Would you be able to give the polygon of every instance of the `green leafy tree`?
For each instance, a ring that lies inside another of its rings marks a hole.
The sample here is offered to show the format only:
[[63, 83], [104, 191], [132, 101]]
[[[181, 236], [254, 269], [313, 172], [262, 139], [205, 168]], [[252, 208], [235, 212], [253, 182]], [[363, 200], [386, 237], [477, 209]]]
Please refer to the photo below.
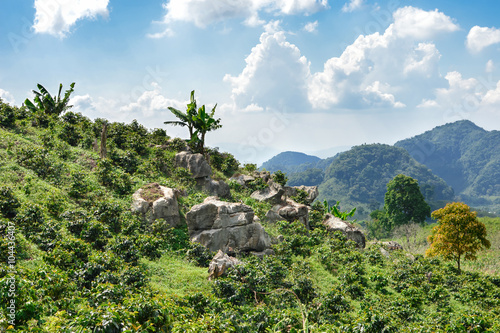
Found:
[[469, 260], [475, 260], [477, 251], [490, 248], [491, 244], [486, 238], [487, 234], [485, 225], [477, 219], [476, 212], [471, 211], [469, 206], [463, 203], [448, 203], [444, 208], [437, 210], [432, 213], [432, 217], [438, 220], [438, 225], [432, 229], [432, 233], [428, 238], [431, 247], [426, 251], [426, 256], [432, 256], [441, 255], [447, 259], [456, 261], [459, 273], [461, 269], [460, 264], [462, 258]]
[[430, 216], [430, 207], [425, 201], [424, 197], [421, 192], [417, 181], [411, 177], [399, 174], [387, 184], [387, 191], [384, 200], [384, 209], [387, 214], [389, 226], [389, 229], [393, 229], [398, 226], [410, 223], [416, 223], [423, 224], [426, 218]]
[[205, 136], [207, 132], [215, 130], [221, 127], [220, 122], [220, 118], [215, 120], [214, 116], [217, 104], [214, 107], [209, 114], [205, 110], [205, 105], [201, 106], [193, 117], [194, 126], [196, 131], [193, 134], [195, 138], [196, 150], [204, 154], [205, 152]]
[[71, 93], [74, 91], [74, 87], [75, 83], [74, 82], [70, 84], [70, 89], [66, 90], [64, 95], [61, 99], [61, 94], [63, 85], [60, 83], [58, 95], [55, 99], [48, 91], [45, 87], [40, 84], [37, 84], [39, 91], [33, 90], [33, 92], [35, 95], [34, 99], [34, 103], [27, 99], [25, 100], [25, 104], [28, 109], [34, 113], [42, 112], [46, 115], [51, 116], [58, 116], [73, 106], [68, 105]]
[[190, 139], [189, 142], [191, 146], [197, 151], [204, 153], [205, 136], [207, 132], [220, 128], [220, 119], [215, 119], [214, 117], [216, 105], [209, 114], [206, 112], [205, 105], [197, 109], [197, 103], [194, 97], [194, 89], [191, 93], [190, 100], [185, 113], [173, 107], [167, 107], [179, 120], [175, 121], [168, 121], [163, 123], [169, 125], [187, 127], [189, 132]]

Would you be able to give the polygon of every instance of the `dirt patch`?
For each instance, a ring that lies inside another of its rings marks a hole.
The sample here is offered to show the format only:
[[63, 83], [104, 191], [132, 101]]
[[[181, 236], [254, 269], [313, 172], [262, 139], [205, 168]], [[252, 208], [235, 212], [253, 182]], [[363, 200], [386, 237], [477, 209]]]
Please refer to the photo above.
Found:
[[145, 200], [150, 204], [151, 204], [158, 199], [164, 196], [164, 194], [160, 187], [161, 186], [157, 183], [152, 183], [146, 185], [142, 187], [141, 197]]

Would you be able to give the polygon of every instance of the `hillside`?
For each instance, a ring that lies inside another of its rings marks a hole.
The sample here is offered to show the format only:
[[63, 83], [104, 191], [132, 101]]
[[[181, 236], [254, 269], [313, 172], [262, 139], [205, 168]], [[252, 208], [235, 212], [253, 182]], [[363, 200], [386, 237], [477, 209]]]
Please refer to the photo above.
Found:
[[[499, 278], [489, 265], [489, 275], [476, 266], [462, 274], [451, 264], [440, 258], [428, 258], [399, 251], [392, 252], [386, 257], [378, 244], [371, 244], [365, 249], [358, 248], [341, 233], [327, 234], [321, 223], [326, 213], [320, 204], [308, 210], [311, 230], [307, 230], [299, 221], [266, 223], [265, 214], [273, 205], [250, 198], [250, 194], [258, 188], [266, 188], [264, 183], [255, 181], [243, 186], [228, 179], [235, 174], [250, 174], [252, 170], [240, 167], [232, 155], [208, 148], [206, 152], [213, 179], [230, 184], [230, 197], [224, 199], [241, 206], [252, 220], [254, 212], [272, 240], [273, 255], [259, 257], [243, 251], [232, 253], [241, 262], [225, 276], [208, 281], [207, 267], [214, 254], [200, 244], [191, 242], [186, 220], [189, 212], [209, 196], [198, 186], [191, 171], [176, 165], [176, 155], [187, 145], [183, 140], [168, 137], [163, 129], [149, 130], [136, 121], [128, 124], [89, 119], [78, 113], [66, 112], [59, 116], [10, 106], [0, 102], [0, 332], [83, 332], [236, 332], [240, 333], [289, 332], [381, 332], [439, 331], [465, 332], [472, 326], [479, 332], [500, 331]], [[133, 193], [140, 188], [148, 194], [146, 206], [151, 207], [159, 186], [175, 189], [178, 202], [179, 224], [172, 228], [165, 219], [151, 219], [132, 212]], [[98, 154], [99, 147], [105, 140], [108, 154]], [[397, 150], [388, 162], [397, 161], [402, 149]], [[328, 177], [334, 177], [336, 172], [330, 167]], [[403, 165], [414, 165], [407, 157]], [[374, 147], [385, 153], [387, 147]], [[353, 162], [344, 157], [341, 164]], [[100, 133], [107, 127], [107, 138]]]
[[424, 164], [453, 187], [457, 196], [462, 200], [478, 206], [488, 206], [495, 205], [500, 208], [500, 149], [500, 131], [486, 131], [467, 120], [463, 120], [437, 127], [420, 135], [397, 142], [395, 146], [404, 148], [418, 161]]
[[262, 164], [261, 168], [262, 168], [268, 171], [273, 172], [280, 170], [283, 172], [288, 173], [299, 172], [312, 167], [319, 161], [321, 160], [319, 157], [313, 156], [298, 152], [287, 151], [278, 154]]
[[453, 199], [453, 189], [446, 184], [444, 180], [433, 174], [428, 168], [414, 160], [404, 149], [382, 144], [359, 145], [346, 152], [340, 154], [330, 165], [325, 172], [324, 182], [319, 186], [320, 200], [327, 200], [332, 203], [339, 201], [347, 207], [364, 207], [369, 209], [359, 212], [362, 214], [381, 207], [383, 203], [387, 183], [398, 174], [403, 174], [415, 178], [419, 183], [422, 192], [428, 201], [449, 200]]

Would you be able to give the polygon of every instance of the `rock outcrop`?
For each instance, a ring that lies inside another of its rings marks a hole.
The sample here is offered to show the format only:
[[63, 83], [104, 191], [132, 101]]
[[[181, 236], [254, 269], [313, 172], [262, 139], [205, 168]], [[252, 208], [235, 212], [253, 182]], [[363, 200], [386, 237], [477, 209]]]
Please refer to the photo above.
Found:
[[316, 186], [308, 186], [302, 185], [300, 186], [295, 186], [296, 189], [305, 191], [307, 194], [306, 202], [309, 204], [310, 204], [317, 198], [319, 194], [318, 187]]
[[229, 248], [239, 251], [248, 251], [262, 252], [271, 247], [271, 239], [260, 224], [257, 221], [252, 208], [241, 203], [230, 203], [221, 201], [214, 197], [208, 197], [200, 204], [193, 206], [186, 216], [190, 238], [194, 242], [198, 242], [214, 252], [220, 250], [227, 252]]
[[181, 167], [188, 169], [191, 173], [194, 179], [207, 177], [211, 175], [212, 171], [210, 166], [202, 154], [193, 154], [187, 151], [183, 151], [176, 154], [175, 159], [176, 166]]
[[357, 247], [364, 248], [366, 243], [366, 238], [362, 231], [357, 228], [348, 222], [336, 217], [331, 214], [327, 214], [326, 218], [323, 222], [326, 227], [328, 231], [334, 232], [335, 231], [342, 231], [347, 238], [357, 243]]
[[136, 191], [132, 197], [132, 204], [131, 211], [141, 215], [143, 219], [151, 223], [156, 220], [161, 219], [165, 220], [170, 226], [175, 227], [180, 223], [179, 209], [177, 199], [179, 192], [176, 190], [162, 186], [156, 183], [151, 183]]
[[209, 195], [213, 196], [217, 196], [221, 198], [230, 198], [231, 196], [230, 189], [229, 185], [222, 180], [214, 180], [210, 178], [206, 179], [204, 183], [203, 188]]
[[231, 181], [233, 181], [244, 187], [245, 187], [250, 183], [255, 180], [255, 177], [254, 177], [247, 175], [241, 174], [243, 175], [234, 176], [229, 179]]
[[261, 201], [268, 202], [272, 204], [278, 204], [283, 201], [282, 197], [285, 193], [285, 192], [282, 186], [274, 182], [270, 182], [268, 187], [261, 190], [258, 190], [252, 193], [250, 197], [256, 200]]
[[302, 204], [297, 203], [290, 199], [286, 201], [273, 206], [273, 208], [266, 213], [266, 219], [270, 222], [276, 222], [281, 220], [285, 220], [291, 222], [297, 220], [303, 223], [309, 230], [309, 210], [307, 206]]
[[226, 274], [229, 268], [237, 265], [242, 263], [237, 259], [228, 255], [221, 250], [219, 250], [210, 263], [208, 269], [209, 276], [208, 279], [211, 280], [222, 276]]

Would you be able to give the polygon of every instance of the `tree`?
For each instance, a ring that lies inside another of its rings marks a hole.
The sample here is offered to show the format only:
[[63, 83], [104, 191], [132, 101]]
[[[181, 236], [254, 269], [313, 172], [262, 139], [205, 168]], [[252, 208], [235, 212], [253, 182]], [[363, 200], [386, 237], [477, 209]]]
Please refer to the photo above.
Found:
[[191, 93], [190, 100], [185, 113], [172, 107], [167, 108], [180, 120], [176, 121], [168, 121], [163, 123], [168, 125], [188, 127], [190, 139], [189, 140], [190, 145], [198, 151], [204, 154], [204, 148], [205, 136], [207, 132], [220, 128], [220, 119], [215, 119], [214, 115], [217, 104], [210, 113], [207, 113], [204, 105], [197, 110], [197, 103], [194, 97], [194, 89]]
[[388, 224], [389, 229], [393, 229], [398, 226], [410, 223], [416, 223], [423, 224], [426, 218], [430, 216], [430, 207], [426, 202], [421, 192], [417, 181], [411, 177], [399, 174], [387, 184], [387, 191], [384, 200], [384, 210], [386, 211], [389, 225]]
[[194, 125], [196, 132], [192, 134], [194, 135], [197, 149], [199, 151], [203, 154], [205, 153], [204, 148], [205, 140], [205, 136], [207, 132], [220, 128], [223, 125], [220, 125], [220, 119], [215, 119], [214, 117], [215, 111], [217, 104], [216, 104], [210, 113], [206, 113], [205, 109], [205, 105], [199, 108], [197, 113], [193, 117]]
[[34, 101], [36, 105], [28, 99], [25, 100], [25, 106], [34, 113], [41, 112], [49, 116], [58, 116], [73, 106], [68, 105], [71, 93], [74, 91], [74, 87], [75, 83], [74, 82], [70, 84], [70, 89], [66, 90], [63, 98], [61, 99], [62, 86], [64, 85], [60, 84], [58, 94], [56, 99], [52, 96], [50, 94], [41, 84], [37, 84], [39, 91], [33, 90], [34, 95], [35, 93]]
[[485, 225], [478, 220], [476, 213], [471, 211], [469, 206], [463, 203], [456, 202], [454, 203], [448, 203], [445, 207], [433, 212], [432, 217], [438, 220], [438, 225], [432, 228], [432, 232], [428, 239], [430, 247], [426, 252], [427, 256], [441, 255], [446, 259], [456, 261], [459, 272], [461, 271], [460, 265], [461, 259], [472, 260], [476, 260], [476, 252], [484, 248], [486, 249], [490, 248], [491, 244], [486, 238], [487, 234]]

